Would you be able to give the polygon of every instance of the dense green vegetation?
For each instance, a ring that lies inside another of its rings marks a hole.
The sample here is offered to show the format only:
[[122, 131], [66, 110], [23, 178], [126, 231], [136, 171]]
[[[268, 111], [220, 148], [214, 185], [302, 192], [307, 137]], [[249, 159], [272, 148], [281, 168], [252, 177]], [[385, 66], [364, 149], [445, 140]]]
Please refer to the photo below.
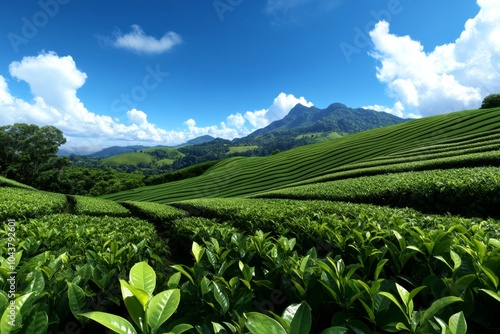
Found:
[[101, 200], [96, 198], [81, 196], [70, 196], [69, 200], [73, 207], [75, 213], [79, 215], [109, 216], [128, 216], [130, 213], [126, 208], [115, 202], [108, 200]]
[[[498, 272], [500, 268], [499, 222], [491, 219], [465, 218], [449, 215], [427, 215], [411, 209], [396, 209], [372, 205], [337, 202], [264, 199], [201, 199], [176, 203], [176, 208], [154, 203], [129, 202], [124, 204], [130, 208], [129, 218], [98, 217], [105, 211], [114, 216], [122, 214], [120, 205], [97, 199], [87, 199], [92, 206], [84, 215], [55, 214], [18, 221], [16, 225], [20, 248], [18, 277], [21, 283], [20, 297], [28, 294], [26, 307], [21, 306], [19, 312], [29, 320], [46, 314], [46, 326], [54, 331], [70, 324], [85, 325], [84, 332], [102, 332], [95, 321], [83, 320], [82, 315], [104, 324], [101, 311], [127, 318], [118, 288], [135, 262], [149, 261], [159, 279], [156, 287], [149, 291], [151, 303], [154, 295], [179, 289], [177, 311], [166, 324], [171, 327], [180, 323], [188, 324], [191, 331], [201, 333], [242, 333], [252, 328], [255, 316], [260, 320], [269, 311], [280, 314], [291, 305], [307, 304], [311, 311], [309, 325], [312, 333], [318, 333], [332, 326], [344, 332], [383, 333], [407, 329], [412, 333], [442, 333], [438, 329], [451, 318], [462, 317], [470, 333], [496, 332], [500, 325], [493, 313], [500, 301]], [[24, 198], [10, 195], [9, 204], [26, 202]], [[157, 236], [169, 234], [168, 247]], [[136, 218], [131, 215], [152, 221], [156, 227]], [[165, 267], [173, 258], [177, 264]]]
[[7, 187], [2, 189], [0, 196], [0, 219], [5, 220], [9, 218], [15, 219], [27, 217], [35, 217], [41, 215], [59, 212], [63, 210], [66, 205], [66, 200], [65, 196], [61, 194], [44, 192], [19, 188]]
[[[500, 110], [486, 109], [421, 119], [263, 157], [235, 157], [185, 170], [182, 175], [198, 176], [108, 196], [116, 201], [23, 189], [20, 183], [1, 179], [0, 212], [5, 223], [0, 232], [0, 328], [2, 333], [58, 333], [70, 328], [81, 333], [104, 333], [106, 327], [118, 333], [312, 333], [453, 333], [497, 333], [500, 329], [497, 311], [500, 306], [499, 140]], [[17, 271], [13, 293], [11, 270]], [[15, 314], [14, 324], [9, 324], [9, 314]]]
[[358, 176], [417, 170], [500, 165], [499, 137], [500, 131], [498, 126], [500, 119], [499, 109], [487, 109], [483, 110], [466, 111], [414, 120], [396, 125], [372, 130], [321, 143], [300, 147], [267, 157], [250, 157], [223, 161], [198, 177], [106, 195], [105, 198], [121, 201], [150, 201], [164, 203], [188, 199], [206, 197], [225, 197], [240, 196], [281, 187], [290, 186], [298, 182], [314, 182]]
[[487, 168], [467, 168], [443, 170], [434, 170], [419, 172], [409, 172], [354, 178], [330, 182], [326, 182], [288, 188], [258, 195], [259, 197], [272, 198], [309, 199], [339, 201], [345, 201], [357, 203], [367, 203], [400, 207], [411, 207], [423, 212], [434, 213], [446, 213], [459, 214], [467, 216], [476, 215], [483, 217], [493, 216], [500, 217], [500, 168], [495, 167]]
[[37, 179], [43, 172], [55, 169], [57, 170], [69, 164], [68, 159], [56, 156], [60, 146], [66, 142], [61, 131], [53, 126], [45, 126], [41, 127], [20, 123], [0, 127], [0, 146], [2, 149], [0, 152], [0, 174], [5, 177], [33, 186], [41, 181]]
[[483, 99], [483, 100], [481, 108], [495, 108], [500, 107], [500, 94], [491, 94], [487, 96]]

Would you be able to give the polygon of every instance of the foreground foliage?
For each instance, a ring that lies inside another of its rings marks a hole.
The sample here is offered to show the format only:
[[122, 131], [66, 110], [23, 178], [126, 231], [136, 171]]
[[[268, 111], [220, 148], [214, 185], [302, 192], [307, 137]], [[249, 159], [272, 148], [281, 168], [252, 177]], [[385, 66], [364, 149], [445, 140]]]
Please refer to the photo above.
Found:
[[[116, 294], [119, 290], [119, 279], [125, 277], [125, 273], [137, 262], [148, 260], [158, 272], [159, 280], [163, 282], [166, 278], [169, 253], [167, 244], [157, 236], [153, 226], [145, 221], [134, 218], [95, 217], [82, 215], [62, 214], [44, 215], [50, 213], [45, 210], [40, 211], [33, 200], [45, 193], [31, 191], [32, 195], [27, 197], [13, 196], [8, 189], [0, 188], [0, 194], [10, 194], [1, 204], [7, 203], [10, 207], [17, 208], [22, 204], [34, 210], [22, 216], [37, 216], [37, 218], [10, 218], [9, 224], [5, 224], [0, 231], [0, 314], [5, 314], [0, 320], [1, 333], [55, 333], [68, 327], [77, 328], [78, 322], [69, 311], [67, 294], [69, 283], [77, 286], [85, 292], [83, 300], [89, 309], [97, 311], [119, 309], [120, 301]], [[52, 194], [51, 200], [57, 199], [65, 205], [65, 195]], [[16, 321], [13, 326], [8, 323], [13, 311]], [[16, 303], [15, 311], [8, 308], [12, 300]], [[87, 325], [89, 332], [96, 332], [94, 327]]]

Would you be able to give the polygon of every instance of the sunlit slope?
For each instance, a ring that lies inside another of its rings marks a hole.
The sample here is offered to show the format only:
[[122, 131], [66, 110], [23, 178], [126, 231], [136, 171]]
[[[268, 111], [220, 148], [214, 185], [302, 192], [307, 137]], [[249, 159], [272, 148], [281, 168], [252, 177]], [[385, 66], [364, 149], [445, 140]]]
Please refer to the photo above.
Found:
[[[120, 201], [126, 200], [159, 202], [163, 203], [203, 197], [225, 197], [240, 196], [285, 186], [299, 182], [321, 181], [333, 173], [362, 171], [367, 168], [415, 163], [423, 164], [437, 160], [455, 158], [465, 155], [471, 157], [468, 165], [474, 165], [478, 155], [488, 153], [496, 157], [500, 147], [500, 108], [494, 109], [464, 111], [414, 120], [400, 124], [368, 131], [321, 143], [301, 147], [267, 157], [256, 157], [233, 159], [221, 162], [199, 177], [154, 186], [139, 188], [105, 196], [107, 198]], [[454, 165], [460, 165], [459, 159]], [[480, 165], [485, 163], [478, 159]]]

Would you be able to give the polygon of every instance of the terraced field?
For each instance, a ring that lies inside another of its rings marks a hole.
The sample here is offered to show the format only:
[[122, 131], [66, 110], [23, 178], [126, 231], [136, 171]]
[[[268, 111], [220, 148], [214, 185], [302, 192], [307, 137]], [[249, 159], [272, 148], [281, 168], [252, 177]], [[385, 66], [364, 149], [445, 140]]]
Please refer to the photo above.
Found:
[[[69, 327], [92, 333], [105, 332], [96, 322], [86, 323], [80, 315], [92, 309], [121, 314], [131, 309], [120, 306], [120, 291], [127, 273], [138, 262], [151, 264], [158, 279], [157, 291], [178, 291], [180, 298], [172, 323], [162, 329], [167, 330], [180, 321], [189, 333], [243, 333], [253, 317], [266, 322], [268, 312], [297, 312], [298, 305], [308, 305], [307, 326], [301, 333], [384, 333], [405, 331], [412, 333], [442, 333], [439, 326], [451, 327], [457, 321], [462, 329], [453, 333], [496, 333], [500, 328], [495, 312], [500, 304], [500, 221], [488, 217], [490, 212], [481, 209], [500, 204], [499, 197], [491, 199], [491, 194], [498, 194], [500, 167], [480, 167], [382, 175], [295, 187], [260, 195], [288, 197], [284, 199], [252, 198], [208, 198], [177, 202], [170, 205], [146, 202], [115, 202], [101, 199], [48, 193], [10, 187], [0, 187], [5, 220], [15, 218], [15, 245], [20, 248], [13, 256], [18, 273], [16, 278], [20, 283], [16, 303], [28, 300], [26, 307], [20, 306], [16, 312], [25, 325], [36, 322], [41, 329], [57, 332]], [[445, 195], [453, 192], [453, 201], [439, 201], [444, 212], [468, 202], [474, 197], [470, 218], [447, 214], [430, 214], [412, 209], [344, 202], [337, 199], [353, 201], [366, 196], [365, 201], [392, 204], [386, 189], [394, 189], [392, 199], [404, 198], [408, 186], [417, 188], [410, 198], [424, 207], [437, 203], [433, 193], [437, 186]], [[8, 230], [0, 230], [0, 299], [5, 300], [9, 289], [7, 266], [9, 259]], [[0, 307], [4, 317], [9, 311], [4, 302]], [[19, 333], [30, 333], [31, 326], [27, 326]], [[131, 291], [145, 298], [140, 289]], [[410, 309], [402, 307], [401, 303], [412, 305]]]
[[[15, 313], [22, 322], [10, 327], [11, 333], [58, 332], [71, 328], [83, 333], [104, 333], [103, 324], [121, 323], [123, 333], [148, 333], [141, 318], [152, 303], [163, 322], [157, 332], [218, 333], [344, 333], [454, 333], [499, 333], [500, 322], [497, 315], [500, 303], [500, 109], [461, 112], [417, 120], [288, 151], [264, 158], [237, 157], [223, 160], [198, 177], [111, 195], [114, 200], [40, 192], [0, 178], [0, 217], [8, 222], [0, 232], [0, 327], [9, 314], [8, 301], [15, 300]], [[17, 270], [18, 291], [11, 297], [8, 267]], [[255, 323], [267, 324], [260, 332], [255, 329]], [[159, 295], [167, 297], [159, 304]]]
[[272, 189], [307, 183], [391, 172], [472, 166], [498, 166], [500, 162], [500, 109], [494, 109], [465, 111], [420, 119], [388, 127], [376, 129], [326, 142], [301, 147], [267, 157], [251, 157], [223, 161], [198, 177], [160, 185], [141, 188], [104, 196], [104, 198], [121, 201], [148, 201], [164, 203], [196, 198], [213, 197], [231, 197], [247, 195]]

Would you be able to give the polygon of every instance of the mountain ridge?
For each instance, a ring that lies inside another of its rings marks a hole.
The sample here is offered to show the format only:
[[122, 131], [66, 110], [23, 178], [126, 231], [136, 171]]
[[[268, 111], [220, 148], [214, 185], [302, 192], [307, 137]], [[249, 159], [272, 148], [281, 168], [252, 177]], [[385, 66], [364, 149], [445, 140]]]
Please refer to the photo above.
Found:
[[397, 124], [408, 120], [388, 113], [362, 108], [351, 108], [341, 103], [332, 103], [326, 108], [322, 109], [314, 106], [310, 107], [299, 104], [292, 108], [288, 114], [283, 119], [275, 121], [265, 127], [255, 131], [246, 137], [254, 137], [272, 132], [281, 131], [296, 131], [308, 133], [313, 132], [336, 132], [340, 134], [350, 134], [367, 130], [378, 127]]

